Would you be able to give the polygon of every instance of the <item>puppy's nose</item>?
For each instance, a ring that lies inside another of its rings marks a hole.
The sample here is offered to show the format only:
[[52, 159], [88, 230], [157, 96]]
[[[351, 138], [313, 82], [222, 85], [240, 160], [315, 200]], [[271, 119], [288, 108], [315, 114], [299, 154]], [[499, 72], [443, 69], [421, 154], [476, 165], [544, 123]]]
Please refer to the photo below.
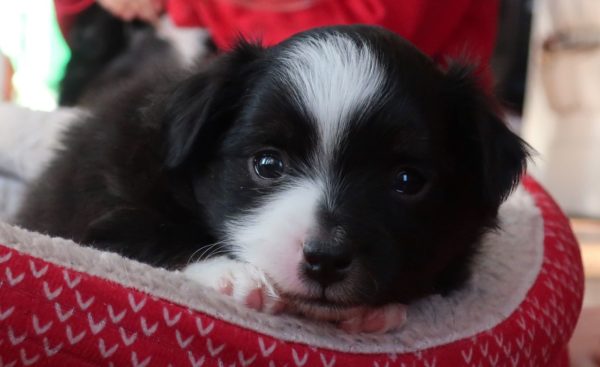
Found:
[[309, 278], [321, 284], [321, 286], [325, 287], [333, 283], [341, 281], [346, 277], [352, 261], [352, 253], [346, 246], [336, 245], [324, 242], [316, 241], [311, 241], [304, 244], [303, 252], [305, 261], [303, 265], [305, 274]]

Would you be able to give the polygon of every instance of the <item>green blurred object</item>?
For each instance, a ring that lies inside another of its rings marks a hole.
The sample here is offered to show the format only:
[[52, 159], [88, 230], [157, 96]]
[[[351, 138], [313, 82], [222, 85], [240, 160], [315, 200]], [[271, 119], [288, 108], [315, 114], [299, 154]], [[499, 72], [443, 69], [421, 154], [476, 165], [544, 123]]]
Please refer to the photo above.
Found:
[[57, 23], [52, 0], [26, 0], [12, 1], [0, 0], [0, 50], [10, 59], [15, 71], [13, 82], [15, 93], [15, 102], [21, 105], [40, 110], [51, 110], [56, 107], [59, 84], [64, 72], [64, 68], [70, 57], [69, 50], [63, 39]]

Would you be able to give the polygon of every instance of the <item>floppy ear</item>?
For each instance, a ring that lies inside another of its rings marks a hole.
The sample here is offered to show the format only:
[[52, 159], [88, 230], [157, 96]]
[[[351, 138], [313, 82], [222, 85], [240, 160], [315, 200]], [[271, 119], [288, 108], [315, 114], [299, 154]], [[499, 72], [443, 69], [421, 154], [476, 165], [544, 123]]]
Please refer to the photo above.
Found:
[[499, 109], [490, 96], [484, 92], [478, 79], [474, 74], [472, 68], [458, 65], [451, 64], [446, 72], [446, 85], [445, 92], [450, 100], [450, 108], [458, 126], [456, 140], [464, 142], [464, 157], [471, 169], [479, 175], [480, 192], [485, 203], [496, 208], [502, 203], [518, 183], [526, 168], [529, 147], [525, 142], [509, 129], [500, 116]]
[[252, 62], [259, 58], [263, 50], [261, 46], [241, 41], [233, 51], [214, 60], [208, 68], [190, 77], [179, 83], [167, 98], [162, 119], [163, 136], [166, 140], [164, 152], [164, 162], [167, 168], [172, 169], [178, 168], [198, 149], [209, 151], [213, 147], [219, 136], [227, 130], [235, 118], [242, 96], [245, 91]]

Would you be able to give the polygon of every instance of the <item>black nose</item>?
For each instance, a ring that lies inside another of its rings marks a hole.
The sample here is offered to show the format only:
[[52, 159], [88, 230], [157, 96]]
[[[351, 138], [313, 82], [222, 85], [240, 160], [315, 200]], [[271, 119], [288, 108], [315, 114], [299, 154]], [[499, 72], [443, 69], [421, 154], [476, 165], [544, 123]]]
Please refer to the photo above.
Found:
[[346, 246], [317, 241], [311, 241], [304, 244], [303, 252], [305, 261], [303, 265], [306, 276], [311, 279], [321, 284], [321, 286], [325, 287], [333, 283], [341, 281], [346, 277], [352, 261], [352, 253]]

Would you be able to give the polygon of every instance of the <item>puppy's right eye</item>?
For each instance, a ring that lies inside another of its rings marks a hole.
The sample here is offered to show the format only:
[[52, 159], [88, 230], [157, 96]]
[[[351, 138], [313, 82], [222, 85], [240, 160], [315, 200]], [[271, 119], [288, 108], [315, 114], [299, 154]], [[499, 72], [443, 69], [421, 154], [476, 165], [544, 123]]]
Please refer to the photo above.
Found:
[[279, 178], [284, 175], [285, 168], [285, 164], [279, 152], [272, 150], [260, 152], [253, 158], [253, 166], [255, 174], [259, 177], [263, 179], [275, 179]]
[[401, 195], [410, 196], [418, 194], [426, 185], [426, 179], [420, 173], [415, 170], [411, 169], [401, 169], [397, 174], [394, 181], [394, 190]]

